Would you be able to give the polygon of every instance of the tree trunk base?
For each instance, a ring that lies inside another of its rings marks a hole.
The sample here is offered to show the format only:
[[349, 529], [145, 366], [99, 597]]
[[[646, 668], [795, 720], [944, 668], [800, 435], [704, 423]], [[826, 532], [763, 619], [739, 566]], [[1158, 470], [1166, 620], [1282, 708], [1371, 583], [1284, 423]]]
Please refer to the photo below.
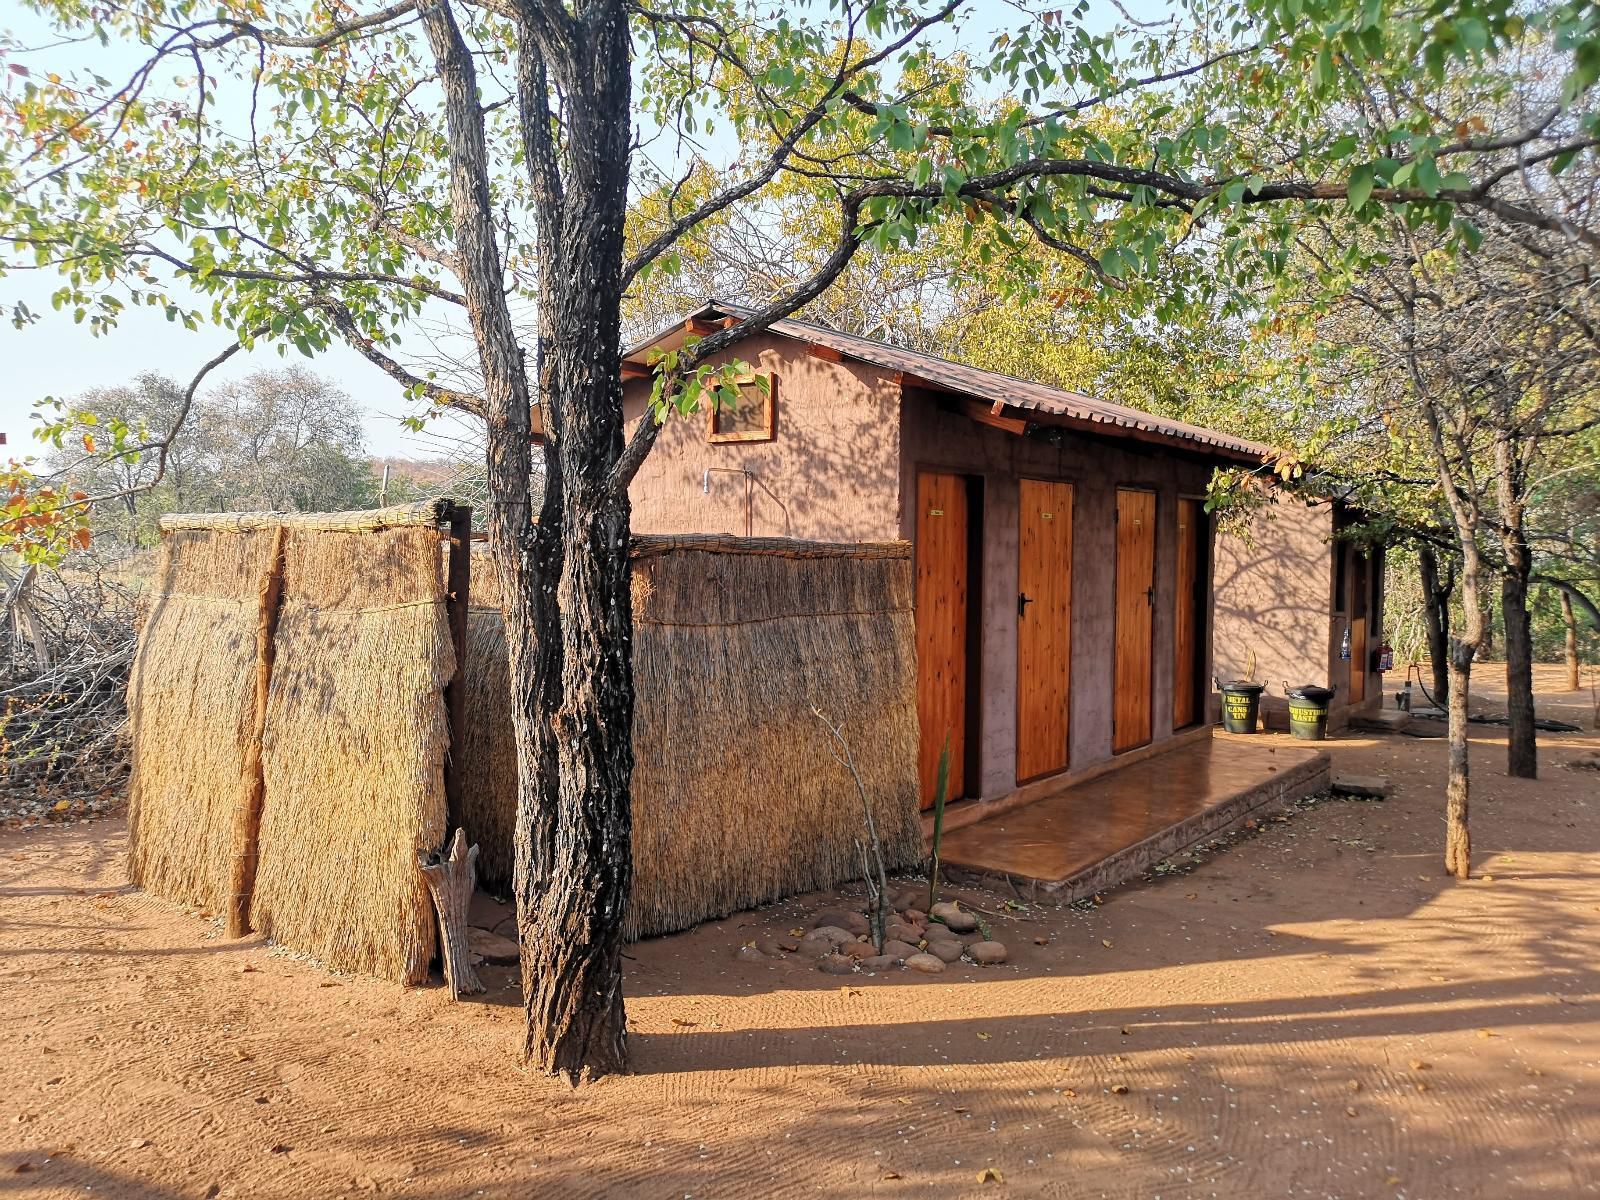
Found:
[[419, 865], [437, 912], [440, 931], [440, 955], [445, 977], [453, 1000], [458, 1000], [464, 995], [481, 994], [486, 990], [473, 969], [467, 934], [469, 909], [475, 886], [478, 845], [466, 847], [464, 831], [458, 826], [452, 838], [448, 857], [442, 858], [435, 854], [419, 853]]
[[530, 1066], [576, 1086], [607, 1075], [627, 1073], [626, 1017], [621, 984], [620, 940], [611, 947], [569, 946], [549, 933], [561, 924], [536, 906], [526, 922], [519, 921], [527, 1030], [522, 1059]]
[[1470, 690], [1471, 648], [1457, 644], [1452, 653], [1450, 684], [1448, 774], [1446, 793], [1446, 830], [1445, 869], [1459, 881], [1470, 877], [1471, 850], [1469, 816], [1470, 778], [1469, 770], [1468, 701]]

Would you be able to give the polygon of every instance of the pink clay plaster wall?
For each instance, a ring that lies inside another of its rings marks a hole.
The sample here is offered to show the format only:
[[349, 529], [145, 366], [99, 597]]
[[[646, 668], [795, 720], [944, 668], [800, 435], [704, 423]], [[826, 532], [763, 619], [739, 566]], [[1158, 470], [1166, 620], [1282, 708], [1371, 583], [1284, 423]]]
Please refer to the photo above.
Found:
[[[777, 401], [776, 439], [770, 442], [710, 443], [705, 413], [670, 417], [631, 487], [634, 530], [651, 533], [724, 533], [738, 535], [751, 535], [848, 542], [894, 540], [899, 537], [898, 452], [899, 384], [892, 373], [867, 365], [830, 362], [810, 356], [802, 344], [767, 334], [742, 343], [736, 356], [756, 369], [773, 371]], [[625, 387], [625, 407], [632, 429], [649, 396], [648, 382], [634, 380]]]
[[[1250, 651], [1255, 652], [1257, 681], [1268, 685], [1263, 700], [1264, 719], [1270, 728], [1287, 726], [1287, 703], [1283, 695], [1283, 682], [1335, 686], [1329, 725], [1337, 729], [1355, 712], [1374, 711], [1381, 703], [1383, 676], [1368, 670], [1365, 700], [1353, 709], [1349, 702], [1349, 674], [1363, 665], [1339, 659], [1339, 651], [1349, 612], [1351, 578], [1347, 575], [1345, 605], [1335, 604], [1334, 507], [1331, 503], [1310, 504], [1283, 493], [1250, 521], [1248, 539], [1223, 532], [1216, 537], [1214, 650], [1217, 675], [1225, 681], [1243, 675]], [[1381, 589], [1379, 606], [1368, 607], [1368, 650], [1382, 642]]]

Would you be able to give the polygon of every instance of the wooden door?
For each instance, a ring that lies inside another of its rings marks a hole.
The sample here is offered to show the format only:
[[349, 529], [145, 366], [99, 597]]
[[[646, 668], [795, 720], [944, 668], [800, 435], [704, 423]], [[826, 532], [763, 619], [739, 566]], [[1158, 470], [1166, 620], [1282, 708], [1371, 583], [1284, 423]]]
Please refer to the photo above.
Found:
[[1140, 489], [1117, 489], [1116, 532], [1117, 537], [1114, 646], [1113, 715], [1113, 752], [1121, 752], [1150, 742], [1152, 732], [1152, 664], [1156, 498], [1153, 492]]
[[1353, 704], [1364, 700], [1368, 657], [1367, 652], [1368, 601], [1370, 589], [1368, 561], [1366, 555], [1352, 548], [1351, 595], [1349, 601], [1351, 616], [1351, 659], [1349, 665], [1348, 701]]
[[1017, 777], [1019, 782], [1060, 771], [1068, 765], [1072, 566], [1072, 488], [1070, 484], [1023, 479], [1019, 491], [1019, 523], [1017, 705]]
[[917, 481], [915, 625], [918, 661], [919, 776], [922, 808], [933, 806], [939, 759], [948, 734], [950, 751], [947, 800], [965, 794], [966, 725], [968, 677], [968, 596], [969, 520], [967, 481], [963, 476], [937, 472], [920, 472]]
[[1201, 681], [1203, 657], [1205, 594], [1203, 570], [1206, 559], [1208, 523], [1201, 500], [1179, 498], [1177, 510], [1177, 543], [1175, 579], [1173, 707], [1173, 728], [1182, 729], [1198, 722], [1201, 717]]

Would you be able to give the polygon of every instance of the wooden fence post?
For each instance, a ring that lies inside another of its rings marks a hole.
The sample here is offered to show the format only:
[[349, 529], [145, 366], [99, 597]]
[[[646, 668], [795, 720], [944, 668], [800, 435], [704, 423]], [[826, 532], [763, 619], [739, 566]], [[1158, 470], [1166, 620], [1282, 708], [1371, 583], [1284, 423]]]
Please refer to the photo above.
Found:
[[263, 748], [268, 698], [275, 651], [275, 638], [283, 586], [285, 526], [276, 526], [269, 558], [259, 581], [256, 637], [254, 712], [251, 734], [245, 748], [243, 768], [243, 792], [235, 813], [229, 901], [226, 922], [227, 935], [236, 938], [249, 933], [249, 910], [257, 870], [260, 830], [265, 794]]
[[449, 531], [449, 550], [446, 577], [446, 611], [456, 664], [454, 673], [444, 689], [444, 699], [448, 718], [449, 738], [444, 774], [447, 809], [447, 828], [459, 828], [462, 810], [461, 803], [462, 776], [458, 761], [465, 744], [466, 689], [463, 685], [470, 595], [470, 562], [473, 509], [469, 506], [451, 505], [446, 512]]

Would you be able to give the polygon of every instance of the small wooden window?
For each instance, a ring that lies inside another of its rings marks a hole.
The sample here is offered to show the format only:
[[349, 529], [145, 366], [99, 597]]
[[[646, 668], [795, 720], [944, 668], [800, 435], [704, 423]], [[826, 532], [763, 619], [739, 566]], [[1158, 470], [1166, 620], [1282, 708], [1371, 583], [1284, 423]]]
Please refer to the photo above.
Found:
[[775, 439], [777, 398], [776, 377], [768, 371], [739, 377], [735, 382], [738, 395], [736, 404], [717, 404], [713, 396], [709, 420], [709, 440], [714, 443], [771, 441]]

